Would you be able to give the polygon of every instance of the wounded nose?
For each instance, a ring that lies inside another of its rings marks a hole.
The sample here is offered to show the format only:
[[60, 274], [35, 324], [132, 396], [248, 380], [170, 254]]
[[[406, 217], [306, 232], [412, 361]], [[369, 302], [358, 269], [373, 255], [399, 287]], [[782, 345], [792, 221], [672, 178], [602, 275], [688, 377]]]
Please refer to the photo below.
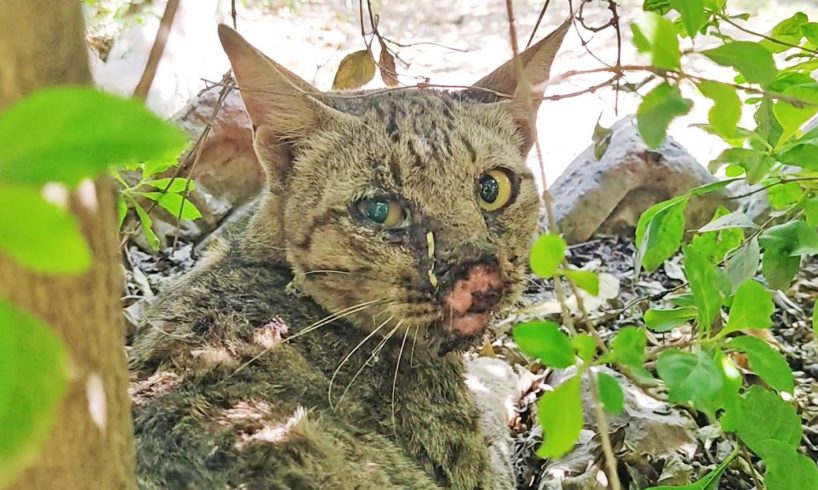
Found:
[[485, 328], [489, 320], [493, 308], [501, 301], [503, 289], [503, 284], [496, 267], [480, 264], [471, 267], [463, 278], [456, 281], [449, 292], [443, 297], [444, 315], [452, 330], [463, 335], [475, 335], [481, 333]]

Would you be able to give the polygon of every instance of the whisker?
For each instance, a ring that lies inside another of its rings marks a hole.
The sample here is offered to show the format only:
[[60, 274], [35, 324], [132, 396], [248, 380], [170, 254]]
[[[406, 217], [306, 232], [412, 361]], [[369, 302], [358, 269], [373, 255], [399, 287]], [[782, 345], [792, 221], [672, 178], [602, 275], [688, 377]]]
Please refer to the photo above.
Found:
[[376, 346], [367, 360], [362, 364], [346, 387], [340, 398], [339, 398], [337, 406], [341, 404], [344, 398], [354, 382], [361, 373], [378, 355], [386, 343], [401, 325], [402, 321], [392, 330], [388, 333], [384, 337]]
[[[407, 328], [403, 338], [396, 363], [396, 366], [393, 379], [393, 383], [391, 395], [391, 417], [393, 432], [396, 442], [398, 438], [397, 434], [395, 410], [395, 400], [397, 379], [402, 355], [407, 338], [410, 329]], [[397, 325], [400, 326], [401, 322]]]
[[332, 387], [335, 379], [340, 370], [356, 351], [371, 338], [390, 321], [395, 317], [392, 315], [371, 332], [348, 353], [335, 370], [330, 380], [327, 393], [331, 410], [335, 410], [332, 400]]
[[416, 325], [415, 330], [415, 334], [413, 337], [410, 359], [410, 367], [416, 367], [418, 366], [414, 364], [414, 358], [415, 346], [417, 341], [417, 337], [419, 334], [420, 325]]
[[[291, 341], [301, 336], [311, 332], [321, 327], [334, 321], [355, 313], [362, 311], [385, 301], [382, 297], [378, 299], [358, 304], [327, 316], [293, 335], [282, 340], [281, 344]], [[225, 381], [237, 374], [275, 347], [275, 346], [266, 348], [241, 365], [231, 374], [224, 378]]]

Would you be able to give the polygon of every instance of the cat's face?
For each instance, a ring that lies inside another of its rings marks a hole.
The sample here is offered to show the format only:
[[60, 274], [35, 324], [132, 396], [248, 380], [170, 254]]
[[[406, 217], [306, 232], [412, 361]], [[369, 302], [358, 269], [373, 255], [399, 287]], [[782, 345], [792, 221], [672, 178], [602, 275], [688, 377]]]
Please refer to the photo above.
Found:
[[[408, 90], [339, 95], [318, 93], [250, 48], [235, 34], [223, 28], [220, 32], [256, 129], [256, 148], [271, 181], [267, 221], [271, 221], [271, 240], [283, 246], [299, 287], [330, 313], [341, 315], [355, 325], [387, 335], [406, 335], [455, 348], [481, 335], [492, 315], [517, 300], [538, 218], [539, 201], [533, 177], [525, 164], [527, 129], [507, 102], [484, 103], [485, 92], [451, 94], [429, 90]], [[548, 66], [557, 47], [552, 46]]]

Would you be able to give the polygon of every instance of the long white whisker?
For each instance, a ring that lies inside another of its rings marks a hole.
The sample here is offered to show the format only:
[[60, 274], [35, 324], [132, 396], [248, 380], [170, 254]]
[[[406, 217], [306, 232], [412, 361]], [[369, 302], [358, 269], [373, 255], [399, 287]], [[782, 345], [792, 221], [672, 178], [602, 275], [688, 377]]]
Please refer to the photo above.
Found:
[[[393, 378], [393, 383], [391, 395], [391, 417], [394, 439], [398, 440], [396, 422], [395, 401], [397, 377], [398, 377], [402, 354], [408, 335], [410, 329], [407, 328], [403, 338], [396, 363], [396, 366]], [[399, 321], [398, 326], [402, 325]]]
[[378, 332], [382, 328], [395, 317], [392, 315], [371, 332], [348, 353], [335, 370], [330, 380], [327, 393], [331, 410], [335, 410], [332, 400], [332, 388], [336, 377], [340, 370], [356, 351]]
[[414, 363], [414, 357], [415, 347], [419, 333], [420, 325], [416, 325], [415, 330], [415, 334], [413, 337], [410, 359], [410, 366], [413, 367], [417, 367]]

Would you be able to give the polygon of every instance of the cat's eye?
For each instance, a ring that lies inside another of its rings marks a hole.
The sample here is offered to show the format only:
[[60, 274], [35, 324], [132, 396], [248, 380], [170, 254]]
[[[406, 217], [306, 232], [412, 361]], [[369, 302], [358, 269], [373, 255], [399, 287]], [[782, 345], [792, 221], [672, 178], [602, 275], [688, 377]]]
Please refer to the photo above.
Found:
[[357, 204], [358, 209], [365, 218], [372, 222], [387, 228], [395, 228], [399, 227], [405, 223], [407, 215], [403, 207], [397, 201], [387, 198], [377, 197], [375, 198], [369, 198], [361, 200]]
[[498, 210], [508, 204], [512, 197], [513, 189], [511, 178], [507, 170], [497, 168], [486, 173], [478, 180], [478, 201], [481, 208], [485, 211], [489, 212]]

